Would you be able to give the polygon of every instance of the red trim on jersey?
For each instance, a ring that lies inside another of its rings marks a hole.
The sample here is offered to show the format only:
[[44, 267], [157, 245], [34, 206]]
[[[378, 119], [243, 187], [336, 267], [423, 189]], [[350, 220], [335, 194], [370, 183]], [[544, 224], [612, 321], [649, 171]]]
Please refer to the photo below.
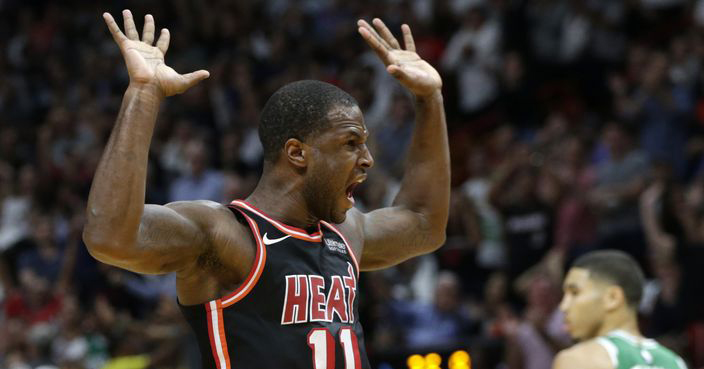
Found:
[[226, 362], [226, 366], [228, 369], [231, 368], [230, 356], [229, 355], [227, 342], [224, 325], [222, 305], [221, 304], [221, 300], [217, 300], [218, 307], [217, 311], [219, 320], [218, 318], [219, 325], [218, 323], [219, 332], [222, 344], [222, 349]]
[[211, 315], [210, 304], [209, 302], [204, 304], [206, 312], [207, 321], [208, 335], [211, 349], [214, 361], [218, 369], [220, 368], [220, 363], [216, 349], [216, 344], [214, 339], [213, 330], [212, 320]]
[[336, 227], [329, 223], [321, 220], [321, 223], [325, 225], [341, 237], [345, 244], [353, 262], [355, 266], [355, 269], [356, 273], [358, 279], [359, 277], [359, 271], [360, 271], [358, 262], [357, 261], [356, 257], [348, 241], [342, 233]]
[[205, 304], [209, 339], [214, 361], [216, 365], [217, 369], [230, 369], [231, 367], [230, 360], [227, 348], [227, 343], [225, 334], [223, 321], [221, 300], [213, 300]]
[[321, 242], [322, 237], [320, 232], [316, 232], [312, 234], [309, 234], [304, 230], [300, 228], [289, 226], [273, 219], [261, 210], [246, 202], [241, 200], [233, 200], [230, 204], [239, 206], [251, 211], [265, 219], [281, 231], [295, 238], [311, 242]]
[[248, 222], [253, 234], [257, 247], [256, 255], [252, 267], [248, 276], [236, 290], [222, 298], [222, 307], [228, 307], [244, 298], [254, 287], [257, 283], [264, 269], [266, 262], [266, 249], [261, 240], [261, 236], [257, 224], [252, 219], [239, 209], [236, 209], [243, 215]]

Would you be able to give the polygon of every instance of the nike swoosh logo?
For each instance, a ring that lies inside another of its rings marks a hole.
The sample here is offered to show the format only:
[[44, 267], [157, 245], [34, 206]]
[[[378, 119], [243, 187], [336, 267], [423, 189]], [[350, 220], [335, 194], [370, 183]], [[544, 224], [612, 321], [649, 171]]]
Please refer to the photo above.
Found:
[[265, 233], [265, 234], [263, 237], [263, 243], [266, 245], [271, 245], [279, 242], [289, 237], [291, 237], [290, 235], [282, 236], [284, 237], [274, 239], [270, 239], [267, 237], [267, 233]]

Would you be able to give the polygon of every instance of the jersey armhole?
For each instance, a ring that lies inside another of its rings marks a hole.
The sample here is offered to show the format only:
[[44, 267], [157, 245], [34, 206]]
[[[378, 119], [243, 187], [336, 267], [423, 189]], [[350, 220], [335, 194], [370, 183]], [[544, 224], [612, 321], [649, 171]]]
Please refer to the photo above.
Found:
[[256, 255], [249, 274], [236, 290], [225, 296], [220, 299], [222, 308], [232, 305], [247, 296], [256, 285], [264, 269], [266, 262], [266, 249], [263, 244], [257, 223], [252, 220], [248, 215], [236, 207], [232, 206], [227, 206], [232, 210], [236, 210], [247, 220], [256, 244]]
[[604, 348], [611, 360], [614, 369], [618, 369], [618, 350], [614, 343], [607, 339], [608, 338], [600, 337], [595, 340], [599, 344]]

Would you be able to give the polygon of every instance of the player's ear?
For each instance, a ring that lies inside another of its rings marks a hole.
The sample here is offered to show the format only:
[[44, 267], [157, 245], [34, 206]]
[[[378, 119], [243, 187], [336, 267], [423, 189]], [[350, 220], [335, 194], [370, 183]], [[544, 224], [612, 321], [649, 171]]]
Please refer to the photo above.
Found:
[[286, 155], [286, 159], [292, 164], [297, 167], [301, 168], [305, 168], [307, 165], [307, 147], [304, 143], [299, 140], [295, 138], [291, 138], [286, 141], [284, 147], [284, 151]]
[[611, 311], [616, 309], [622, 305], [625, 305], [626, 303], [625, 295], [623, 289], [617, 286], [607, 286], [604, 295], [604, 301], [605, 307], [607, 311]]

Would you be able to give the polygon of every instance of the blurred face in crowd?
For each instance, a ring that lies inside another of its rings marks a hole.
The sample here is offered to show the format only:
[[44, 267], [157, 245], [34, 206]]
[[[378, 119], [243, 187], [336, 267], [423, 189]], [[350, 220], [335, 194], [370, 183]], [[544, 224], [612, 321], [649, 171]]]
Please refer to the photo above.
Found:
[[537, 177], [536, 169], [528, 166], [518, 169], [514, 175], [513, 181], [514, 185], [512, 187], [512, 196], [517, 201], [528, 201], [535, 198], [534, 197], [536, 193]]
[[331, 109], [328, 115], [330, 127], [304, 144], [307, 149], [305, 159], [307, 163], [303, 189], [303, 195], [310, 210], [316, 218], [331, 221], [338, 224], [344, 222], [347, 211], [354, 206], [354, 191], [359, 183], [366, 179], [366, 170], [373, 166], [373, 159], [366, 145], [368, 131], [365, 125], [362, 113], [358, 106], [338, 106]]
[[644, 88], [651, 91], [656, 89], [661, 86], [666, 80], [668, 68], [668, 57], [663, 53], [657, 52], [652, 54], [650, 59], [644, 71], [642, 79]]
[[603, 134], [604, 143], [608, 149], [611, 156], [617, 158], [621, 158], [626, 152], [628, 144], [628, 138], [626, 134], [621, 127], [614, 124], [610, 124], [605, 127]]
[[583, 340], [595, 337], [598, 333], [607, 312], [605, 301], [605, 293], [608, 287], [605, 283], [591, 279], [588, 270], [581, 268], [573, 268], [569, 270], [563, 284], [563, 290], [564, 294], [561, 302], [559, 306], [560, 310], [564, 312], [566, 328], [570, 335], [577, 340]]
[[194, 140], [188, 143], [186, 147], [185, 151], [191, 174], [196, 176], [202, 173], [206, 169], [207, 163], [207, 155], [206, 148], [203, 142]]
[[459, 285], [455, 276], [450, 274], [441, 274], [438, 279], [435, 295], [436, 306], [439, 311], [444, 312], [450, 312], [455, 310], [459, 303]]

